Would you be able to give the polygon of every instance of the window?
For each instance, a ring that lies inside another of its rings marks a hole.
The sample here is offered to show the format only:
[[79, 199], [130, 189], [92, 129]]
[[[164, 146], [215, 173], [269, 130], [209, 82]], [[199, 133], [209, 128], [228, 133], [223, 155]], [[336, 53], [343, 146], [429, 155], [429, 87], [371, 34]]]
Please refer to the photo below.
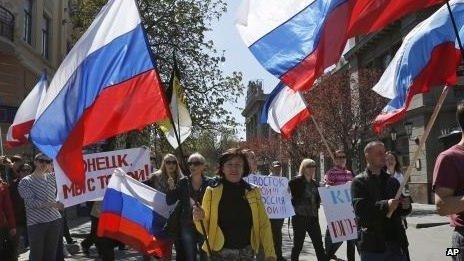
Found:
[[23, 36], [23, 40], [29, 44], [32, 44], [32, 10], [33, 0], [27, 0], [25, 1], [24, 10], [24, 25]]
[[42, 24], [42, 55], [46, 58], [48, 59], [49, 58], [49, 54], [50, 28], [50, 19], [46, 16], [44, 14]]

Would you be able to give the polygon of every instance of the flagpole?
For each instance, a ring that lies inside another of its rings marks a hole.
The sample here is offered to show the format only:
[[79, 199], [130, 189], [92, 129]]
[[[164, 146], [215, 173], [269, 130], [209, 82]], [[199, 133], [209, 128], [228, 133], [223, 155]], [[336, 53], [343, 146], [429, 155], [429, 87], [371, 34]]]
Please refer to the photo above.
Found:
[[[140, 16], [141, 18], [142, 29], [146, 43], [149, 48], [149, 52], [150, 56], [153, 66], [157, 65], [156, 64], [155, 60], [154, 55], [150, 47], [148, 39], [148, 36], [146, 32], [144, 18], [143, 20], [141, 9], [140, 11], [140, 6], [137, 0], [134, 0]], [[187, 167], [185, 162], [185, 158], [180, 140], [180, 138], [179, 134], [176, 129], [173, 118], [171, 113], [169, 113], [169, 117], [170, 121], [173, 126], [174, 131], [178, 145], [179, 151], [181, 155], [181, 162], [183, 163], [185, 172], [189, 174], [189, 168]], [[207, 254], [211, 255], [212, 253], [210, 245], [204, 224], [203, 220], [200, 220], [200, 222], [203, 234], [205, 237], [205, 239], [207, 247], [209, 253]], [[191, 184], [190, 179], [190, 175], [188, 175], [188, 180], [189, 196], [191, 195], [190, 190]], [[195, 202], [196, 206], [199, 206], [198, 199], [195, 199]]]
[[[440, 110], [448, 93], [450, 88], [449, 86], [445, 86], [441, 94], [432, 114], [431, 118], [428, 123], [424, 132], [424, 136], [419, 139], [419, 145], [417, 149], [414, 154], [412, 164], [410, 163], [405, 174], [403, 181], [400, 186], [395, 196], [395, 199], [399, 199], [405, 186], [408, 182], [408, 180], [413, 170], [413, 165], [418, 159], [423, 149]], [[452, 22], [454, 32], [460, 49], [461, 55], [461, 61], [464, 56], [464, 50], [455, 19], [450, 6], [449, 1], [446, 1], [447, 8]], [[389, 218], [392, 216], [393, 212], [389, 211], [387, 215]]]
[[311, 116], [311, 118], [316, 127], [317, 130], [319, 134], [320, 135], [324, 145], [329, 153], [330, 156], [333, 162], [335, 161], [335, 158], [333, 153], [324, 135], [323, 134], [321, 129], [314, 116]]

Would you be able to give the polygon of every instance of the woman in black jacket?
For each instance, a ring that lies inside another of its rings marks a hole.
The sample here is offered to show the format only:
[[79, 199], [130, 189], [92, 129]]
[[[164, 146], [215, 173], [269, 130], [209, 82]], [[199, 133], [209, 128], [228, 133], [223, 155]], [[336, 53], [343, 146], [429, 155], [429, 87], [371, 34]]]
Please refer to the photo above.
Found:
[[291, 255], [291, 260], [298, 260], [304, 242], [306, 231], [310, 237], [316, 252], [317, 259], [320, 261], [328, 260], [323, 247], [321, 231], [318, 216], [318, 212], [321, 200], [318, 191], [318, 184], [314, 179], [316, 164], [314, 160], [310, 159], [305, 159], [300, 163], [299, 175], [291, 180], [289, 183], [292, 197], [292, 203], [294, 207], [296, 215], [292, 217], [292, 221], [294, 240]]

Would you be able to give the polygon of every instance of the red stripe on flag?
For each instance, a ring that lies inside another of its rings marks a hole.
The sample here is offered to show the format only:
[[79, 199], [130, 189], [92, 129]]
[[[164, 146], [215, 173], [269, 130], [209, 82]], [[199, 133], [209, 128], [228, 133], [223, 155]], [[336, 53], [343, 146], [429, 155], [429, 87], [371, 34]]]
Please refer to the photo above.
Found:
[[431, 6], [445, 3], [445, 0], [402, 0], [398, 1], [386, 0], [356, 0], [353, 9], [348, 32], [348, 38], [367, 33], [381, 30], [382, 28], [406, 15]]
[[12, 138], [15, 140], [6, 140], [6, 144], [8, 148], [12, 148], [27, 144], [28, 140], [25, 136], [29, 134], [32, 127], [35, 121], [36, 120], [31, 120], [26, 122], [15, 125], [13, 126], [12, 124], [11, 128]]
[[337, 7], [329, 16], [321, 33], [320, 39], [314, 52], [308, 56], [293, 68], [281, 76], [281, 81], [294, 90], [298, 91], [310, 89], [315, 81], [324, 71], [328, 67], [334, 64], [339, 60], [345, 46], [347, 40], [346, 33], [346, 27], [349, 21], [350, 6], [351, 2], [349, 1]]
[[296, 115], [281, 128], [281, 135], [286, 139], [290, 139], [293, 133], [296, 129], [299, 124], [307, 119], [311, 116], [311, 113], [309, 109], [305, 109]]
[[132, 130], [142, 129], [149, 124], [168, 118], [169, 113], [165, 95], [158, 74], [156, 70], [150, 70], [120, 84], [107, 88], [100, 93], [93, 105], [86, 109], [66, 140], [57, 156], [58, 163], [70, 180], [77, 184], [84, 184], [85, 177], [82, 150], [82, 147]]
[[154, 255], [158, 257], [171, 257], [172, 243], [170, 239], [157, 239], [146, 230], [138, 224], [116, 214], [103, 212], [100, 215], [98, 223], [98, 236], [111, 238], [122, 242], [125, 244], [130, 246], [139, 251], [149, 255]]
[[430, 61], [414, 81], [407, 94], [405, 105], [400, 109], [394, 112], [377, 116], [373, 124], [373, 128], [376, 133], [381, 133], [385, 127], [402, 119], [405, 115], [409, 107], [413, 97], [417, 94], [429, 92], [432, 87], [437, 87], [443, 85], [454, 86], [457, 82], [457, 76], [456, 71], [461, 59], [461, 54], [459, 50], [455, 48], [455, 44], [448, 42], [435, 47], [432, 53]]

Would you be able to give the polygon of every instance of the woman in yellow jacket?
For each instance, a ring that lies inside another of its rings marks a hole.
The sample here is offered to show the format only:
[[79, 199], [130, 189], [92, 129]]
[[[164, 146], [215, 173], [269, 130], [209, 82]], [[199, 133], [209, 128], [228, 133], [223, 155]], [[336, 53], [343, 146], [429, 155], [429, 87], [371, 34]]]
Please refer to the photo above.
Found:
[[[270, 223], [263, 204], [259, 188], [246, 182], [243, 177], [249, 175], [249, 166], [245, 155], [239, 148], [231, 149], [222, 154], [219, 160], [219, 167], [218, 174], [220, 178], [219, 182], [213, 187], [208, 187], [203, 198], [202, 207], [193, 207], [193, 217], [198, 231], [202, 232], [200, 219], [204, 222], [205, 229], [210, 245], [212, 253], [208, 253], [212, 260], [225, 260], [229, 261], [240, 260], [255, 260], [255, 256], [262, 245], [266, 257], [266, 261], [272, 261], [276, 260]], [[206, 241], [202, 248], [208, 252]]]

